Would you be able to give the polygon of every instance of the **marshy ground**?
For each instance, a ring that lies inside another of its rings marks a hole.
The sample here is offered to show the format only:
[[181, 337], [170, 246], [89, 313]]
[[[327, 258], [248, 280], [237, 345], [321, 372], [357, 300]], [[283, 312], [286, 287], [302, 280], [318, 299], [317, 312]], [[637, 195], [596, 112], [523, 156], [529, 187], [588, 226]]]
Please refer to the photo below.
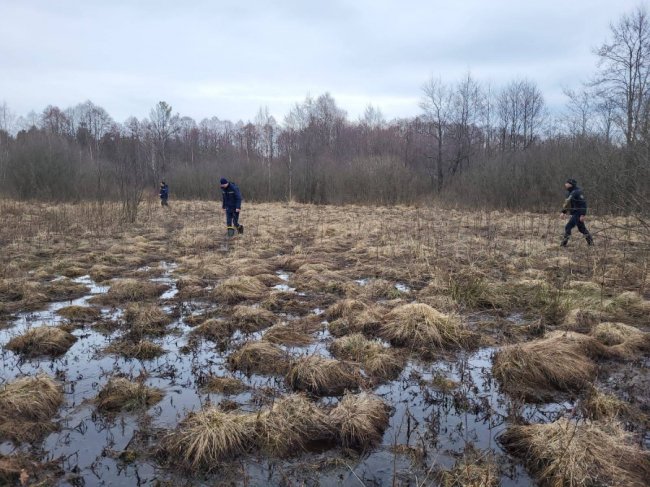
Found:
[[49, 205], [1, 201], [0, 206], [0, 338], [2, 367], [0, 393], [0, 485], [407, 485], [411, 486], [644, 485], [650, 474], [648, 421], [650, 409], [650, 311], [649, 242], [597, 219], [591, 222], [597, 245], [591, 249], [577, 235], [566, 250], [558, 247], [563, 224], [555, 215], [447, 211], [433, 208], [339, 207], [275, 204], [246, 205], [242, 218], [247, 232], [228, 241], [218, 204], [206, 202], [174, 202], [169, 210], [145, 204], [135, 224], [120, 224], [117, 204]]

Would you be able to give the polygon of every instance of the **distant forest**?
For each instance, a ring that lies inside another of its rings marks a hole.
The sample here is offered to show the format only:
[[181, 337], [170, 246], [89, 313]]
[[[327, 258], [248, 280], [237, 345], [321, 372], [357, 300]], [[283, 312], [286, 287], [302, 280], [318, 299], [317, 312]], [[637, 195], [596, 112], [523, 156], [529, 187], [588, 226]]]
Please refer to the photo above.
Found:
[[351, 121], [328, 92], [295, 104], [282, 120], [277, 120], [263, 107], [252, 122], [233, 122], [213, 117], [197, 121], [174, 112], [172, 106], [163, 100], [154, 106], [146, 119], [129, 118], [122, 123], [116, 122], [105, 109], [89, 101], [70, 108], [46, 107], [41, 113], [17, 118], [6, 103], [0, 105], [0, 194], [6, 197], [52, 201], [111, 200], [137, 202], [153, 194], [161, 178], [169, 182], [171, 199], [218, 198], [218, 178], [225, 175], [239, 184], [247, 201], [295, 201], [322, 204], [440, 204], [459, 207], [546, 211], [558, 210], [566, 177], [574, 177], [584, 187], [592, 208], [601, 213], [648, 213], [650, 172], [650, 23], [646, 9], [640, 8], [612, 23], [609, 37], [594, 53], [594, 77], [578, 88], [565, 90], [568, 102], [562, 113], [549, 113], [542, 93], [533, 79], [515, 79], [503, 86], [484, 85], [468, 74], [456, 83], [434, 78], [423, 83], [419, 116], [386, 121], [379, 109], [369, 105], [360, 119]]

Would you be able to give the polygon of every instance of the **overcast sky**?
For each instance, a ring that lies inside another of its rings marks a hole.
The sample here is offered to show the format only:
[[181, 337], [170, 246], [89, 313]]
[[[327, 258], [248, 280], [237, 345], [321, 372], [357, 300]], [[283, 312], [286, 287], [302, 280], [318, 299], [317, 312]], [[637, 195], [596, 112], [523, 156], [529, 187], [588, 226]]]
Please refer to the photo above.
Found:
[[422, 83], [432, 76], [453, 82], [469, 71], [478, 79], [497, 87], [514, 78], [526, 77], [537, 82], [550, 106], [556, 109], [564, 103], [562, 87], [576, 87], [593, 73], [596, 60], [591, 50], [608, 38], [609, 23], [649, 0], [376, 0], [324, 1], [307, 0], [173, 1], [159, 0], [0, 0], [0, 103], [5, 100], [13, 112], [23, 115], [32, 110], [39, 112], [49, 103], [64, 108], [89, 99], [105, 108], [119, 122], [131, 115], [143, 118], [157, 101], [166, 100], [175, 110], [198, 120], [212, 116], [235, 121], [253, 119], [259, 107], [265, 105], [280, 122], [293, 103], [329, 91], [351, 118], [356, 118], [369, 103], [379, 107], [387, 118], [417, 115]]

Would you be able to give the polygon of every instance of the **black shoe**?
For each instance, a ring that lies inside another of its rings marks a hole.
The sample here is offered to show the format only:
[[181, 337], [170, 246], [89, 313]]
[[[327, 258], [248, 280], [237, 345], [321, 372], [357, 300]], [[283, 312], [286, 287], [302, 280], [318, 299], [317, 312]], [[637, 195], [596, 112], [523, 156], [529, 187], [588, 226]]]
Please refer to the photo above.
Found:
[[237, 230], [239, 234], [243, 234], [244, 232], [244, 226], [242, 225], [238, 225]]
[[233, 227], [228, 227], [227, 229], [227, 233], [228, 237], [233, 237], [235, 234], [235, 228]]
[[569, 237], [564, 237], [562, 241], [561, 242], [560, 246], [562, 247], [566, 247], [568, 245]]
[[585, 237], [586, 241], [589, 246], [593, 246], [594, 242], [593, 243], [593, 239], [591, 235], [586, 235]]

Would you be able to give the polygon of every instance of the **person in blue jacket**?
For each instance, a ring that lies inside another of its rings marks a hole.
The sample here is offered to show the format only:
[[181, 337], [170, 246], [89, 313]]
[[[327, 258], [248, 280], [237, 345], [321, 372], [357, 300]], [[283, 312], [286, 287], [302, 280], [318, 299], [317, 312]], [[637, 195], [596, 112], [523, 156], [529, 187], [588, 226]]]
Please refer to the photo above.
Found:
[[575, 179], [568, 179], [565, 183], [565, 187], [567, 194], [562, 212], [564, 214], [569, 214], [570, 218], [565, 227], [565, 233], [560, 246], [566, 247], [570, 238], [572, 229], [577, 226], [579, 231], [584, 235], [588, 245], [593, 245], [593, 239], [586, 227], [584, 223], [587, 212], [587, 201], [581, 188], [579, 188]]
[[235, 228], [239, 233], [242, 234], [244, 230], [243, 225], [239, 224], [239, 218], [241, 210], [242, 196], [239, 187], [234, 183], [222, 177], [220, 180], [220, 184], [223, 198], [222, 207], [226, 214], [226, 222], [229, 231], [234, 231]]
[[165, 181], [161, 181], [159, 194], [161, 202], [161, 206], [167, 207], [168, 205], [169, 192], [169, 188]]

